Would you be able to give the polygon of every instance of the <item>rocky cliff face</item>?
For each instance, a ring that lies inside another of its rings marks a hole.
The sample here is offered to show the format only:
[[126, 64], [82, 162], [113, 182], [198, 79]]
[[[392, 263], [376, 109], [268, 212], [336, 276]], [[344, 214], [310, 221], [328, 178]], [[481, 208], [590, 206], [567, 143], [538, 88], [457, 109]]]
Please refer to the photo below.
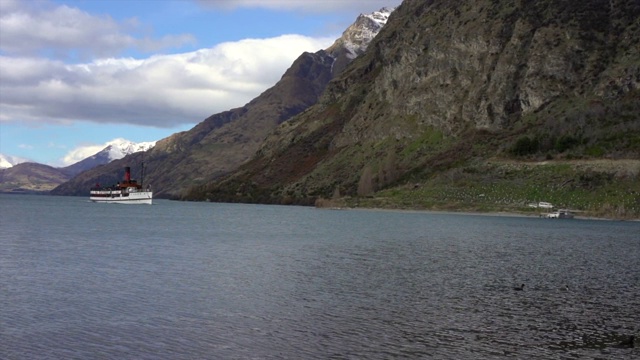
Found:
[[[166, 197], [177, 196], [190, 186], [206, 183], [234, 170], [253, 155], [269, 132], [295, 115], [299, 114], [318, 101], [328, 82], [343, 70], [346, 65], [365, 49], [384, 24], [391, 10], [385, 10], [372, 15], [361, 15], [358, 19], [331, 48], [301, 55], [284, 74], [279, 82], [243, 107], [213, 115], [200, 123], [191, 130], [175, 134], [158, 142], [154, 148], [144, 154], [145, 181], [153, 186], [156, 195]], [[121, 179], [122, 170], [125, 166], [138, 167], [142, 161], [142, 155], [128, 157], [82, 174], [52, 191], [53, 194], [77, 195], [85, 194], [95, 182], [105, 183], [116, 182]]]
[[552, 158], [587, 157], [640, 157], [640, 3], [633, 0], [607, 0], [506, 2], [491, 0], [467, 1], [405, 0], [367, 50], [329, 84], [318, 104], [278, 127], [265, 141], [254, 158], [223, 182], [193, 189], [187, 198], [231, 201], [284, 202], [309, 202], [318, 197], [329, 197], [336, 191], [354, 195], [364, 188], [381, 189], [402, 179], [415, 179], [478, 157], [525, 155]]
[[469, 126], [498, 130], [507, 128], [523, 117], [541, 109], [561, 97], [615, 97], [638, 88], [638, 14], [640, 6], [637, 1], [537, 1], [511, 5], [495, 1], [408, 1], [398, 11], [396, 19], [388, 28], [367, 58], [367, 62], [329, 88], [325, 102], [333, 102], [348, 93], [352, 82], [362, 78], [369, 71], [377, 71], [366, 100], [373, 102], [393, 105], [387, 115], [395, 116], [416, 115], [424, 124], [433, 125], [452, 135]]

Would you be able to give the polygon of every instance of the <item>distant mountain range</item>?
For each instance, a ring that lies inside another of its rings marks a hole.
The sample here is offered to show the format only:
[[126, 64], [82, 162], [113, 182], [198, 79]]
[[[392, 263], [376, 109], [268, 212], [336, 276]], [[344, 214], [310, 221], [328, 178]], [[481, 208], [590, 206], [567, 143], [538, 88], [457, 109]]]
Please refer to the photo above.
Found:
[[72, 165], [58, 168], [42, 164], [31, 162], [25, 159], [0, 154], [0, 192], [47, 192], [72, 178], [80, 173], [137, 152], [146, 151], [155, 146], [155, 142], [136, 143], [120, 138], [112, 141], [101, 151]]

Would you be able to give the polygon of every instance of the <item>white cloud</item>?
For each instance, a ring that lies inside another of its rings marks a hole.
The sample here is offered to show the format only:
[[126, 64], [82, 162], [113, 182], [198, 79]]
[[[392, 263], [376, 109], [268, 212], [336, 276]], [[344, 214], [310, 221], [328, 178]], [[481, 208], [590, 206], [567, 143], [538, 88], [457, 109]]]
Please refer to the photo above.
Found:
[[9, 168], [15, 165], [26, 162], [29, 162], [33, 161], [25, 158], [7, 155], [0, 153], [0, 169], [4, 169]]
[[330, 45], [334, 39], [318, 39], [295, 35], [284, 35], [275, 38], [263, 39], [251, 39], [220, 44], [212, 48], [174, 55], [160, 55], [140, 60], [128, 58], [106, 58], [87, 63], [70, 65], [46, 59], [0, 57], [0, 111], [3, 115], [1, 121], [44, 122], [90, 121], [100, 123], [124, 123], [163, 127], [169, 127], [180, 124], [197, 122], [212, 114], [245, 104], [277, 81], [296, 58], [305, 51], [316, 51]]
[[[243, 105], [277, 82], [294, 60], [305, 51], [315, 52], [331, 45], [343, 28], [330, 38], [315, 38], [297, 35], [286, 35], [263, 39], [248, 39], [220, 44], [210, 48], [185, 53], [158, 55], [140, 59], [119, 57], [109, 54], [118, 54], [125, 48], [155, 50], [168, 46], [177, 46], [191, 40], [189, 35], [168, 36], [161, 39], [137, 38], [129, 35], [140, 27], [135, 18], [119, 22], [108, 16], [96, 16], [78, 9], [42, 0], [0, 0], [0, 122], [17, 122], [29, 124], [88, 122], [139, 125], [171, 128], [182, 124], [194, 124], [212, 114]], [[324, 10], [363, 9], [362, 1], [329, 0], [319, 1], [246, 0], [228, 1], [196, 0], [210, 5], [226, 7], [258, 7], [289, 10]], [[367, 1], [367, 7], [378, 8], [384, 5], [397, 5], [400, 0], [382, 1]], [[93, 55], [101, 55], [97, 59], [67, 64], [69, 54], [81, 54], [75, 59], [93, 59]]]
[[66, 166], [74, 164], [89, 157], [94, 155], [102, 150], [109, 145], [109, 141], [107, 143], [99, 145], [95, 144], [85, 144], [71, 150], [64, 156], [62, 160], [63, 166]]
[[20, 56], [46, 55], [61, 58], [72, 56], [87, 58], [94, 56], [109, 56], [117, 54], [126, 49], [136, 49], [144, 51], [155, 51], [160, 49], [194, 43], [195, 39], [189, 34], [174, 35], [156, 39], [146, 37], [138, 38], [129, 34], [138, 30], [139, 24], [135, 18], [119, 22], [107, 15], [99, 16], [93, 15], [76, 8], [63, 5], [55, 5], [47, 1], [37, 0], [28, 1], [0, 0], [0, 50], [5, 53]]

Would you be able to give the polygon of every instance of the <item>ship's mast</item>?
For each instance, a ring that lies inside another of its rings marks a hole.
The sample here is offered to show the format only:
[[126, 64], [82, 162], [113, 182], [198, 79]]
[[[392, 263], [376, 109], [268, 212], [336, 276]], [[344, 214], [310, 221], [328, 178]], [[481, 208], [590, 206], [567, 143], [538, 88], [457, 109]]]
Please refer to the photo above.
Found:
[[143, 185], [144, 175], [144, 151], [142, 155], [141, 168], [141, 182], [140, 184], [142, 189], [144, 189]]

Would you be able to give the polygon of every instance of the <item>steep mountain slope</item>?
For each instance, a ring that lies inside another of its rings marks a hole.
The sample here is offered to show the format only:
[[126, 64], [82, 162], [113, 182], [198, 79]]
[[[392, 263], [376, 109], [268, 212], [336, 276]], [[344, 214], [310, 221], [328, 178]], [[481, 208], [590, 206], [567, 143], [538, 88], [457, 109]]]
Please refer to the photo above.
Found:
[[[480, 179], [462, 172], [496, 171], [495, 176], [505, 176], [504, 169], [484, 166], [494, 158], [567, 161], [577, 158], [640, 158], [640, 3], [632, 0], [534, 1], [529, 2], [405, 0], [366, 51], [329, 84], [319, 103], [302, 114], [279, 126], [267, 139], [254, 158], [223, 181], [195, 188], [184, 198], [204, 200], [311, 203], [316, 199], [338, 193], [344, 195], [369, 195], [378, 190], [411, 184], [417, 187], [441, 177], [449, 177], [449, 184], [460, 177], [472, 182]], [[638, 183], [635, 171], [607, 172], [596, 167], [587, 169], [597, 175], [576, 172], [562, 183], [597, 186], [600, 178]], [[640, 201], [631, 189], [626, 201], [640, 214]], [[549, 178], [542, 186], [553, 187], [558, 179]], [[493, 177], [482, 179], [490, 183]]]
[[[244, 106], [211, 116], [190, 130], [172, 135], [157, 142], [156, 146], [144, 154], [145, 177], [153, 187], [156, 197], [180, 196], [184, 190], [195, 184], [207, 183], [235, 169], [253, 155], [269, 132], [279, 125], [316, 103], [330, 80], [356, 55], [362, 52], [378, 32], [388, 17], [389, 8], [370, 16], [376, 20], [364, 21], [362, 16], [357, 20], [358, 26], [349, 28], [329, 49], [301, 55], [284, 74], [278, 83]], [[142, 159], [127, 157], [122, 160], [84, 173], [55, 189], [52, 194], [71, 195], [85, 194], [88, 188], [100, 178], [102, 183], [115, 182], [121, 178], [121, 169], [125, 166], [135, 167]]]
[[[193, 184], [213, 179], [234, 169], [252, 155], [268, 132], [281, 122], [302, 111], [316, 102], [330, 78], [332, 59], [325, 51], [314, 54], [307, 53], [298, 58], [277, 84], [243, 107], [231, 110], [211, 116], [190, 130], [172, 135], [157, 142], [156, 146], [144, 154], [145, 174], [158, 197], [180, 194], [183, 189]], [[55, 189], [51, 194], [78, 195], [86, 193], [88, 188], [100, 178], [102, 183], [114, 183], [121, 179], [122, 167], [131, 166], [134, 170], [142, 160], [129, 156], [104, 166], [87, 171]]]

